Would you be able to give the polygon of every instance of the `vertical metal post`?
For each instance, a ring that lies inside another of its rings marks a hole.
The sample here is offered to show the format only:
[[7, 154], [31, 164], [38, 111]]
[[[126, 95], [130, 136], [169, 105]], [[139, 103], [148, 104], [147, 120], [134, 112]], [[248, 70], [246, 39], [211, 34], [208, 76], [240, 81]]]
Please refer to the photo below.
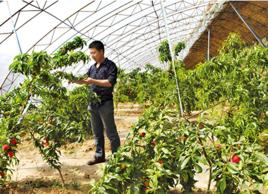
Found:
[[230, 1], [230, 4], [232, 8], [238, 16], [250, 31], [259, 43], [264, 47], [266, 47], [260, 38], [253, 29], [245, 20], [235, 7]]
[[177, 92], [179, 105], [180, 109], [180, 116], [183, 116], [183, 110], [182, 103], [180, 95], [180, 91], [178, 81], [177, 75], [175, 67], [175, 58], [174, 54], [172, 50], [171, 40], [170, 38], [169, 31], [168, 27], [167, 18], [164, 5], [163, 4], [163, 0], [160, 0], [161, 5], [162, 13], [164, 19], [166, 35], [168, 40], [170, 53], [172, 58], [172, 64], [175, 77], [176, 85]]
[[211, 34], [210, 29], [207, 30], [208, 34], [208, 40], [207, 53], [207, 60], [210, 60], [210, 38]]

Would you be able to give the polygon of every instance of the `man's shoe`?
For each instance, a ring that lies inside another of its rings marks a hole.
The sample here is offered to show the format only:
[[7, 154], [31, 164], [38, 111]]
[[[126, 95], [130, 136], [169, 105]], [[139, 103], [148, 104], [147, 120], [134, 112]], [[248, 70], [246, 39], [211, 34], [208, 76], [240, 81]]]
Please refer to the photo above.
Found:
[[88, 161], [87, 163], [88, 165], [92, 165], [105, 162], [106, 161], [105, 158], [100, 158], [94, 157], [94, 159]]

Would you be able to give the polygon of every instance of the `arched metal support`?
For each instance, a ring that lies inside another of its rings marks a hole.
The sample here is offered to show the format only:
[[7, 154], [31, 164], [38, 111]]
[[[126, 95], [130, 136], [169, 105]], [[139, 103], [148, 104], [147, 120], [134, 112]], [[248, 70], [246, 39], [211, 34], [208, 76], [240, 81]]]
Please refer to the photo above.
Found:
[[[25, 21], [19, 26], [17, 26], [17, 22], [20, 17], [24, 17], [22, 13], [26, 13], [29, 12], [25, 9], [32, 3], [33, 3], [33, 0], [32, 1], [26, 2], [25, 1], [25, 5], [21, 7], [21, 8], [11, 15], [10, 16], [10, 17], [0, 24], [0, 27], [4, 26], [8, 21], [11, 21], [13, 25], [13, 30], [10, 32], [0, 32], [0, 35], [6, 35], [6, 36], [0, 43], [0, 45], [4, 42], [8, 40], [13, 34], [18, 33], [16, 32], [22, 28], [34, 18], [41, 14], [43, 11], [49, 8], [54, 5], [58, 2], [58, 0], [50, 3], [49, 5], [46, 5], [46, 2], [42, 9], [30, 10], [37, 12], [37, 13]], [[0, 87], [0, 95], [2, 95], [6, 92], [9, 91], [15, 81], [18, 79], [19, 75], [17, 74], [15, 74], [9, 71], [4, 80], [1, 84]], [[14, 18], [16, 18], [14, 23], [13, 17]], [[21, 50], [21, 45], [19, 49]]]
[[[104, 22], [103, 29], [110, 30], [111, 25], [113, 27], [109, 33], [99, 33], [97, 38], [102, 40], [107, 39], [109, 44], [106, 46], [110, 47], [111, 55], [112, 56], [118, 55], [122, 66], [126, 66], [123, 63], [127, 62], [136, 66], [141, 66], [155, 53], [151, 47], [157, 47], [157, 42], [160, 42], [161, 36], [160, 32], [165, 27], [159, 23], [163, 19], [159, 17], [161, 10], [161, 1], [154, 1], [154, 6], [152, 6], [152, 1], [148, 2], [141, 0], [133, 2], [134, 1], [128, 1], [120, 3], [114, 3], [115, 1], [111, 1], [107, 2], [103, 0], [98, 0], [94, 1], [89, 1], [76, 11], [63, 20], [59, 18], [54, 14], [46, 10], [45, 5], [43, 8], [28, 1], [23, 1], [35, 9], [48, 14], [60, 22], [50, 30], [31, 47], [28, 51], [37, 46], [43, 46], [50, 51], [53, 45], [59, 45], [59, 47], [67, 41], [77, 35], [81, 35], [85, 37], [89, 40], [94, 40], [91, 34], [94, 34], [94, 29], [102, 26], [103, 21]], [[192, 2], [168, 1], [167, 0], [165, 8], [167, 12], [167, 16], [173, 23], [169, 21], [168, 25], [173, 25], [171, 29], [178, 29], [185, 25], [179, 22], [184, 16], [194, 23], [198, 24], [200, 21], [197, 17], [209, 3], [204, 0]], [[95, 16], [93, 15], [102, 9], [111, 4], [113, 10], [107, 14], [103, 15], [99, 14], [95, 20], [93, 20], [88, 24], [84, 22], [90, 21], [90, 15]], [[148, 56], [144, 57], [139, 55], [139, 48], [142, 46], [148, 48]], [[181, 40], [190, 34], [191, 33], [179, 34], [182, 35], [173, 41]], [[120, 44], [127, 41], [131, 41], [135, 45], [128, 49], [127, 44]], [[13, 74], [8, 77], [14, 82], [16, 79]], [[52, 36], [49, 43], [45, 41], [48, 36]], [[145, 41], [141, 44], [135, 44], [136, 40], [139, 42], [143, 40]], [[155, 40], [150, 38], [155, 36], [159, 38]], [[77, 15], [83, 12], [82, 17]], [[66, 29], [63, 33], [61, 34], [62, 29]], [[128, 20], [129, 18], [132, 18], [129, 23]], [[135, 11], [136, 8], [141, 11]], [[133, 55], [134, 52], [138, 55]], [[115, 19], [118, 21], [114, 23]], [[193, 32], [195, 29], [193, 25]], [[154, 27], [158, 24], [157, 28]], [[58, 40], [57, 37], [61, 37]], [[155, 57], [157, 59], [156, 54]]]

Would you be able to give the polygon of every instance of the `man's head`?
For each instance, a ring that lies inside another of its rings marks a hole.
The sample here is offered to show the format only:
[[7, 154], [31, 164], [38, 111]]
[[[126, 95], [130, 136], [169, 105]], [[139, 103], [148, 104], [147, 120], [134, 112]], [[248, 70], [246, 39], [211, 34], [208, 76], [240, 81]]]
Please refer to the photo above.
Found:
[[89, 48], [90, 55], [92, 59], [98, 63], [102, 62], [104, 58], [104, 46], [102, 42], [100, 41], [92, 41], [94, 42], [90, 43]]

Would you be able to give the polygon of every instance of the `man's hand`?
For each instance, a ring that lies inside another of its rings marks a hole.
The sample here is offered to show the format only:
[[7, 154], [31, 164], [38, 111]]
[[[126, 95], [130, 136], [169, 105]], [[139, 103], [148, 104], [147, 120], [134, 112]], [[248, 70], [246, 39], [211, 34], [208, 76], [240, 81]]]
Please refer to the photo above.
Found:
[[87, 83], [88, 84], [93, 84], [93, 79], [89, 77], [85, 80]]
[[89, 85], [94, 84], [98, 86], [105, 87], [112, 87], [112, 85], [109, 81], [107, 78], [107, 80], [103, 80], [93, 79], [89, 77], [83, 80], [69, 80], [69, 83], [84, 84]]

